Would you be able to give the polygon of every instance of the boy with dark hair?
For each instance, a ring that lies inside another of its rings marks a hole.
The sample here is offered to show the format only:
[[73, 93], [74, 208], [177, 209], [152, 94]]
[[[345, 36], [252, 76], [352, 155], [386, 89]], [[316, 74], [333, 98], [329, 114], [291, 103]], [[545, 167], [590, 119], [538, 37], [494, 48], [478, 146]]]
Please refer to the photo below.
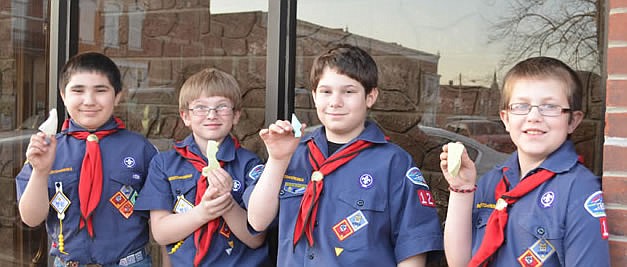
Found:
[[510, 158], [484, 175], [477, 182], [475, 166], [465, 151], [461, 154], [461, 165], [458, 175], [454, 176], [446, 171], [452, 160], [449, 145], [445, 145], [440, 156], [442, 172], [449, 183], [450, 195], [444, 235], [446, 258], [450, 266], [609, 266], [608, 233], [600, 180], [582, 164], [569, 137], [583, 119], [582, 104], [582, 86], [575, 71], [559, 60], [547, 57], [533, 57], [518, 63], [506, 75], [504, 81], [500, 116], [517, 149]]
[[364, 50], [350, 45], [338, 45], [315, 59], [310, 76], [313, 97], [318, 116], [323, 126], [301, 140], [293, 135], [293, 125], [286, 121], [277, 121], [259, 132], [269, 154], [268, 162], [249, 199], [249, 224], [255, 231], [263, 231], [270, 225], [278, 214], [279, 244], [278, 266], [425, 266], [427, 252], [442, 250], [442, 235], [432, 196], [421, 173], [408, 153], [396, 145], [389, 142], [375, 123], [366, 120], [368, 109], [374, 105], [378, 96], [376, 63]]
[[81, 266], [89, 264], [98, 264], [108, 266], [151, 266], [151, 260], [145, 249], [149, 239], [147, 212], [137, 211], [133, 209], [138, 192], [142, 189], [150, 161], [157, 152], [156, 148], [143, 136], [125, 129], [124, 123], [113, 115], [113, 109], [120, 99], [121, 82], [119, 69], [111, 59], [99, 53], [83, 53], [73, 57], [64, 66], [59, 79], [60, 93], [70, 117], [63, 125], [61, 132], [50, 138], [41, 132], [32, 136], [26, 154], [27, 162], [16, 178], [19, 209], [22, 221], [33, 228], [45, 221], [51, 244], [50, 255], [55, 257], [54, 266]]

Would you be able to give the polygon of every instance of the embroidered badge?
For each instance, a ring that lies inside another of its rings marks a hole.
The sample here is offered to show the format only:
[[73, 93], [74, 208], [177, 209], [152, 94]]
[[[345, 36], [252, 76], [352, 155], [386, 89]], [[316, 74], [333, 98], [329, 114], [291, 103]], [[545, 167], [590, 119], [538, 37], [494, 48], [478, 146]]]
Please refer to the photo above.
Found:
[[127, 201], [127, 199], [123, 193], [119, 191], [118, 190], [110, 199], [110, 203], [112, 203], [115, 208], [118, 209]]
[[132, 195], [129, 197], [128, 201], [129, 201], [134, 205], [136, 201], [136, 199], [138, 195], [137, 191], [134, 191]]
[[264, 169], [264, 165], [260, 164], [261, 165], [257, 165], [251, 169], [248, 175], [252, 180], [257, 180], [261, 175]]
[[528, 249], [519, 257], [518, 258], [518, 262], [524, 267], [536, 267], [541, 266], [542, 262], [532, 253], [530, 249]]
[[543, 238], [542, 238], [538, 240], [529, 248], [538, 259], [542, 262], [544, 262], [556, 251], [554, 246], [547, 240]]
[[359, 177], [360, 186], [363, 188], [367, 189], [371, 188], [374, 183], [374, 178], [369, 174], [364, 174]]
[[367, 225], [368, 224], [367, 220], [360, 209], [352, 214], [347, 217], [347, 219], [354, 232], [355, 232], [361, 229]]
[[340, 241], [342, 241], [354, 233], [354, 232], [347, 219], [344, 219], [338, 223], [334, 226], [333, 225], [333, 230]]
[[52, 199], [51, 198], [50, 204], [55, 210], [58, 214], [64, 214], [65, 212], [68, 208], [71, 203], [71, 202], [67, 196], [65, 196], [63, 192], [59, 190], [55, 194]]
[[237, 192], [238, 191], [241, 189], [241, 185], [240, 181], [236, 180], [233, 180], [233, 185], [232, 190]]
[[607, 226], [607, 221], [605, 216], [599, 218], [600, 220], [601, 233], [602, 239], [608, 240], [607, 239], [609, 238], [609, 234]]
[[184, 196], [180, 195], [178, 197], [177, 195], [177, 200], [174, 206], [174, 207], [173, 211], [178, 214], [186, 213], [187, 212], [191, 210], [194, 206], [193, 204], [186, 199], [185, 198]]
[[132, 176], [132, 178], [136, 180], [140, 180], [141, 179], [141, 175], [134, 173]]
[[420, 170], [416, 167], [412, 167], [406, 172], [406, 176], [413, 184], [424, 186], [428, 188], [428, 186]]
[[226, 223], [227, 222], [222, 222], [222, 226], [220, 230], [220, 234], [224, 236], [224, 237], [228, 239], [229, 238], [231, 233], [230, 229]]
[[602, 191], [597, 191], [589, 196], [584, 203], [584, 207], [588, 212], [590, 214], [594, 217], [597, 218], [606, 216], [604, 208], [603, 198]]
[[134, 209], [133, 204], [129, 201], [125, 201], [119, 209], [120, 213], [126, 218], [128, 219], [132, 214]]
[[419, 189], [421, 190], [417, 190], [417, 192], [419, 199], [421, 205], [424, 206], [430, 207], [434, 207], [436, 206], [434, 200], [430, 191], [429, 190], [425, 190]]
[[134, 158], [132, 157], [125, 157], [123, 160], [124, 165], [128, 168], [132, 168], [134, 167], [136, 163]]
[[305, 192], [306, 188], [306, 184], [300, 183], [288, 182], [284, 182], [283, 186], [283, 190], [290, 193], [298, 195], [298, 194], [302, 194]]
[[539, 202], [541, 208], [547, 208], [551, 207], [555, 198], [555, 193], [552, 191], [548, 191], [543, 194], [540, 199]]
[[126, 198], [130, 198], [134, 190], [130, 185], [123, 185], [119, 191], [123, 193]]

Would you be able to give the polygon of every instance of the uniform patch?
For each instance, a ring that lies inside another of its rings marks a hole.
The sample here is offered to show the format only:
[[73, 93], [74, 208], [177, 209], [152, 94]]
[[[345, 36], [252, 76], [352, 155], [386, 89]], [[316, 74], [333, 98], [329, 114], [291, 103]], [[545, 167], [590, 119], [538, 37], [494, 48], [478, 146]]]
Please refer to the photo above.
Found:
[[361, 187], [367, 189], [371, 188], [373, 186], [374, 182], [374, 178], [369, 174], [364, 174], [360, 176], [359, 181]]
[[344, 219], [338, 223], [334, 226], [333, 225], [333, 230], [340, 241], [342, 241], [354, 233], [354, 232], [347, 219]]
[[126, 198], [130, 198], [134, 190], [131, 185], [123, 185], [120, 189], [119, 191], [123, 193]]
[[424, 206], [430, 207], [434, 207], [436, 206], [434, 200], [434, 199], [430, 191], [428, 190], [424, 190], [420, 189], [422, 190], [417, 190], [417, 192], [419, 199], [421, 205]]
[[131, 216], [134, 210], [134, 206], [133, 205], [130, 201], [125, 201], [119, 209], [120, 213], [127, 219]]
[[601, 232], [602, 239], [608, 240], [607, 239], [609, 238], [609, 234], [607, 226], [607, 221], [605, 216], [600, 218], [599, 217], [600, 222]]
[[424, 186], [428, 188], [428, 186], [420, 170], [416, 167], [412, 167], [406, 172], [406, 176], [413, 184]]
[[110, 203], [117, 209], [119, 209], [127, 200], [127, 199], [123, 193], [119, 191], [118, 190], [110, 199]]
[[542, 262], [538, 259], [530, 249], [528, 249], [519, 257], [518, 258], [518, 262], [524, 267], [530, 267], [541, 266]]
[[589, 196], [584, 203], [584, 207], [588, 212], [590, 214], [594, 217], [597, 218], [606, 216], [604, 208], [603, 198], [602, 191], [597, 191]]
[[178, 214], [185, 213], [191, 210], [194, 206], [193, 204], [186, 199], [185, 198], [184, 196], [180, 195], [178, 196], [177, 197], [177, 202], [175, 203], [173, 211]]
[[230, 238], [231, 232], [231, 231], [226, 222], [223, 222], [220, 230], [220, 234], [224, 236], [226, 239]]
[[238, 191], [241, 189], [241, 183], [237, 180], [233, 180], [233, 185], [232, 190], [237, 192]]
[[543, 194], [539, 200], [539, 204], [541, 208], [548, 208], [552, 206], [553, 202], [555, 199], [555, 193], [552, 191], [548, 191]]
[[261, 165], [257, 165], [251, 169], [248, 175], [252, 180], [257, 180], [261, 175], [264, 169], [264, 165], [260, 164]]
[[349, 216], [347, 218], [351, 226], [355, 232], [366, 226], [369, 222], [367, 220], [360, 209]]
[[126, 157], [123, 159], [123, 163], [127, 168], [131, 168], [135, 167], [136, 163], [135, 159], [132, 157]]
[[537, 241], [529, 248], [538, 259], [542, 262], [544, 262], [556, 251], [555, 248], [550, 242], [543, 238], [542, 238]]
[[283, 186], [283, 190], [287, 192], [289, 192], [293, 194], [302, 194], [305, 192], [306, 188], [306, 184], [300, 183], [288, 182], [284, 182]]
[[339, 247], [335, 247], [335, 252], [336, 256], [339, 256], [344, 250], [344, 249]]

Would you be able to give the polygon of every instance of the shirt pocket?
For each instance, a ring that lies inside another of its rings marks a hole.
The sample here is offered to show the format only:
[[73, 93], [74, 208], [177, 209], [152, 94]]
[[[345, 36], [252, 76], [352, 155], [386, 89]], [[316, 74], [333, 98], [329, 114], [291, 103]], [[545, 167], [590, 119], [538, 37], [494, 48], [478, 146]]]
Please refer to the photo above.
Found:
[[[172, 195], [175, 196], [173, 205], [174, 209], [173, 211], [176, 212], [182, 208], [183, 206], [180, 202], [177, 208], [177, 203], [182, 195], [192, 206], [192, 207], [196, 205], [195, 201], [196, 197], [197, 187], [197, 179], [193, 177], [186, 179], [179, 179], [170, 181], [170, 187]], [[186, 210], [184, 207], [182, 210]]]
[[494, 209], [480, 209], [475, 213], [473, 213], [472, 222], [473, 226], [473, 241], [474, 239], [473, 246], [473, 254], [477, 251], [479, 247], [481, 242], [477, 240], [482, 240], [485, 233], [485, 228], [490, 217]]
[[[77, 173], [73, 172], [63, 172], [49, 175], [48, 185], [49, 198], [52, 204], [65, 213], [65, 218], [68, 218], [68, 216], [77, 212], [80, 213], [78, 190], [79, 177]], [[50, 211], [55, 213], [55, 218], [57, 211], [52, 206]], [[56, 195], [59, 190], [63, 194]], [[66, 199], [62, 197], [64, 196], [71, 202], [66, 202]]]
[[345, 253], [355, 253], [366, 250], [389, 247], [389, 243], [379, 239], [383, 236], [391, 235], [391, 231], [390, 218], [386, 211], [388, 206], [387, 198], [377, 195], [377, 192], [373, 190], [366, 190], [362, 192], [357, 192], [348, 190], [340, 193], [338, 207], [334, 217], [336, 221], [333, 224], [331, 233], [335, 236], [330, 238], [336, 243], [336, 246], [344, 248]]
[[[522, 228], [529, 238], [521, 238], [522, 240], [516, 242], [528, 242], [526, 243], [519, 243], [534, 251], [536, 255], [540, 255], [544, 259], [546, 259], [545, 264], [549, 263], [551, 261], [557, 262], [558, 259], [564, 259], [564, 250], [563, 246], [564, 230], [559, 226], [559, 222], [551, 220], [551, 218], [540, 216], [537, 214], [523, 214], [517, 222], [518, 226]], [[543, 242], [542, 240], [546, 240], [548, 242]], [[509, 223], [515, 223], [510, 221]]]

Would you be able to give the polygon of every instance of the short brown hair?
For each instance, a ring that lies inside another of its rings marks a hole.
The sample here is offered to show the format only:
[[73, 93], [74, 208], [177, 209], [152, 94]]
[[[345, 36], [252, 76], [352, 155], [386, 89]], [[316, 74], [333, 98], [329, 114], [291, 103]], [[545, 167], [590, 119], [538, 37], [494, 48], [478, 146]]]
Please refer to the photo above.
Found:
[[58, 85], [61, 92], [64, 90], [73, 75], [77, 73], [90, 72], [101, 74], [107, 77], [108, 81], [114, 89], [116, 95], [122, 91], [121, 75], [119, 69], [112, 59], [103, 54], [95, 52], [85, 52], [74, 56], [67, 61], [61, 71], [59, 77]]
[[339, 44], [320, 55], [314, 60], [310, 75], [311, 90], [315, 91], [322, 76], [326, 68], [332, 69], [357, 81], [364, 87], [366, 95], [370, 93], [373, 89], [377, 87], [378, 79], [378, 71], [377, 66], [373, 58], [365, 51], [358, 47], [347, 44]]
[[557, 59], [549, 57], [534, 57], [522, 61], [518, 63], [505, 75], [501, 99], [501, 109], [506, 111], [512, 94], [513, 88], [518, 80], [527, 78], [548, 79], [554, 79], [563, 82], [567, 88], [567, 96], [571, 111], [578, 111], [582, 110], [582, 97], [583, 91], [582, 84], [576, 72], [563, 62]]
[[215, 96], [222, 96], [232, 101], [234, 110], [241, 110], [242, 105], [240, 88], [237, 82], [233, 76], [220, 70], [213, 68], [206, 68], [189, 77], [183, 84], [179, 94], [179, 110], [185, 110], [189, 108], [189, 103], [194, 100], [199, 98], [203, 94], [208, 97]]

